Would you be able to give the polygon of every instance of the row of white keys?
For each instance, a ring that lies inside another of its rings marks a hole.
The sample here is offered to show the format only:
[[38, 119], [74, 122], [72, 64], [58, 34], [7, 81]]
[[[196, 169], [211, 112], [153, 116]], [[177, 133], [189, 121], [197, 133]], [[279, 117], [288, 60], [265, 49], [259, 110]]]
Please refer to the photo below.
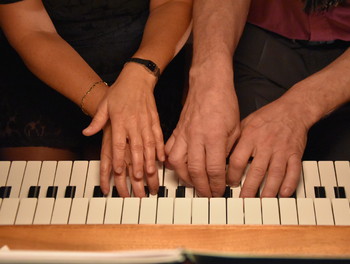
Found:
[[343, 186], [345, 190], [346, 196], [348, 198], [350, 198], [350, 168], [349, 161], [335, 161], [334, 166], [335, 164], [336, 175], [338, 186]]
[[38, 185], [40, 186], [40, 190], [39, 197], [42, 198], [46, 197], [48, 188], [49, 186], [53, 186], [56, 172], [57, 162], [58, 161], [43, 161], [40, 174]]
[[24, 198], [28, 197], [29, 188], [32, 186], [37, 186], [38, 184], [39, 177], [41, 168], [41, 161], [28, 161], [26, 165], [26, 166], [22, 183], [20, 191], [19, 198]]

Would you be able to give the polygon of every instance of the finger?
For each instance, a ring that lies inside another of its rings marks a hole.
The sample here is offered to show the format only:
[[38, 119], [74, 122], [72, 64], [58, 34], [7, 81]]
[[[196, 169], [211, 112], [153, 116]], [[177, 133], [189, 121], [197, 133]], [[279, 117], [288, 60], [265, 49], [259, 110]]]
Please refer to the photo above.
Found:
[[296, 154], [289, 157], [287, 166], [286, 175], [283, 182], [279, 193], [281, 197], [291, 197], [297, 187], [300, 179], [302, 165], [301, 164], [301, 156], [300, 156]]
[[276, 194], [277, 195], [284, 178], [286, 173], [286, 168], [287, 162], [286, 157], [282, 154], [284, 153], [277, 154], [279, 153], [275, 153], [271, 159], [265, 184], [261, 194], [261, 197], [276, 197]]
[[[131, 129], [129, 132], [129, 145], [131, 154], [131, 158], [133, 166], [133, 174], [135, 178], [139, 180], [143, 179], [144, 175], [144, 170], [143, 172], [144, 166], [144, 147], [141, 135], [138, 133], [137, 129]], [[154, 155], [153, 158], [154, 160]]]
[[96, 113], [88, 127], [87, 127], [81, 132], [86, 136], [90, 136], [95, 134], [101, 130], [106, 124], [109, 118], [108, 112], [107, 105], [102, 105], [104, 106], [99, 107]]
[[116, 186], [118, 193], [120, 197], [128, 197], [130, 196], [129, 191], [127, 186], [126, 177], [126, 170], [123, 170], [122, 173], [118, 174], [114, 172], [113, 173], [115, 186]]
[[[175, 143], [175, 137], [173, 133], [169, 138], [165, 146], [165, 152], [166, 156], [169, 156], [170, 152], [171, 153], [173, 146]], [[167, 159], [166, 159], [164, 163], [166, 167], [167, 168], [173, 170], [174, 170], [173, 166], [169, 163]]]
[[226, 140], [219, 140], [215, 143], [208, 143], [205, 149], [206, 157], [206, 171], [208, 175], [211, 192], [213, 197], [219, 197], [223, 196], [225, 190], [226, 182], [225, 176], [226, 158]]
[[193, 184], [191, 180], [188, 172], [187, 163], [187, 144], [185, 140], [181, 137], [178, 137], [177, 141], [174, 144], [170, 153], [168, 157], [167, 162], [170, 166], [169, 167], [173, 168], [177, 173], [180, 179], [181, 179], [187, 184], [191, 186], [193, 186]]
[[130, 178], [132, 189], [133, 196], [138, 197], [145, 197], [145, 194], [144, 183], [143, 179], [136, 179], [133, 175], [133, 166], [131, 163], [127, 166], [128, 168], [128, 174]]
[[114, 171], [118, 174], [121, 174], [125, 169], [125, 163], [124, 161], [125, 157], [125, 153], [127, 145], [126, 138], [125, 130], [123, 128], [119, 128], [115, 125], [114, 127], [112, 123], [112, 140], [113, 160], [113, 167]]
[[248, 164], [249, 159], [251, 156], [253, 151], [253, 147], [249, 145], [245, 145], [244, 141], [239, 141], [237, 145], [234, 149], [231, 155], [229, 160], [229, 164], [227, 176], [227, 181], [230, 186], [232, 186], [236, 187], [240, 185], [240, 182], [244, 172]]
[[144, 149], [144, 157], [145, 163], [144, 170], [147, 174], [151, 174], [155, 173], [156, 169], [155, 159], [156, 157], [156, 153], [155, 146], [156, 144], [152, 133], [150, 129], [149, 130], [145, 128], [143, 134], [142, 132], [142, 137]]
[[259, 188], [260, 185], [264, 178], [265, 177], [268, 166], [270, 159], [270, 155], [265, 153], [261, 154], [257, 153], [252, 162], [249, 169], [240, 194], [241, 197], [255, 197]]
[[108, 129], [107, 128], [103, 135], [103, 139], [102, 142], [100, 160], [101, 158], [100, 165], [100, 186], [102, 191], [105, 196], [108, 195], [110, 188], [110, 180], [112, 168], [112, 147], [110, 135], [110, 130]]
[[152, 127], [152, 131], [153, 133], [156, 146], [157, 157], [159, 161], [163, 162], [165, 161], [165, 157], [164, 140], [163, 135], [160, 124], [158, 115], [153, 117], [152, 118], [153, 122]]
[[189, 142], [188, 149], [188, 171], [194, 187], [196, 191], [199, 196], [209, 197], [213, 196], [210, 188], [209, 181], [207, 173], [206, 166], [205, 149], [203, 144], [197, 140]]
[[150, 194], [154, 195], [158, 193], [159, 184], [159, 180], [158, 171], [157, 169], [153, 174], [147, 174], [146, 177], [147, 186], [148, 186]]

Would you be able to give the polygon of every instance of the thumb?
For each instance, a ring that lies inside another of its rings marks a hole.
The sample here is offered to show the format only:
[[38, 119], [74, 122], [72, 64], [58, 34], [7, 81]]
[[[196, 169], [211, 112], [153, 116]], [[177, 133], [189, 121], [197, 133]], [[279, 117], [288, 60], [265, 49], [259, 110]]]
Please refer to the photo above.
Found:
[[88, 136], [94, 135], [95, 134], [104, 128], [109, 118], [108, 112], [107, 109], [107, 105], [104, 106], [100, 107], [99, 107], [96, 113], [88, 127], [87, 127], [82, 131], [83, 135]]

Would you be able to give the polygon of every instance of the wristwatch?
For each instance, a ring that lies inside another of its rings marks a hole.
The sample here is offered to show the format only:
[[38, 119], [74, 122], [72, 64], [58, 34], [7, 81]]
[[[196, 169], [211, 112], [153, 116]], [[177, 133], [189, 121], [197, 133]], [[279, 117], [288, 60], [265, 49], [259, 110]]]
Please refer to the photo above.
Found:
[[129, 58], [126, 62], [125, 64], [132, 62], [137, 63], [142, 65], [151, 73], [157, 78], [161, 77], [160, 76], [160, 70], [159, 68], [153, 61], [139, 58]]

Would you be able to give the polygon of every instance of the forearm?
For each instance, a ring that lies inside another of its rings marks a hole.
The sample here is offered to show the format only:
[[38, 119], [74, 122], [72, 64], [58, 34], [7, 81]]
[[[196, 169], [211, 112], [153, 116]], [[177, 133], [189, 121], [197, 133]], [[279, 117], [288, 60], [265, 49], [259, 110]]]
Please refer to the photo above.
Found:
[[167, 65], [182, 47], [187, 40], [190, 32], [192, 5], [192, 0], [183, 0], [175, 1], [171, 0], [159, 5], [153, 6], [155, 1], [151, 1], [150, 14], [146, 24], [141, 44], [134, 56], [154, 61], [158, 66], [162, 72]]
[[315, 123], [345, 103], [350, 101], [350, 47], [339, 57], [325, 68], [320, 71], [301, 81], [295, 85], [283, 96], [279, 100], [295, 109], [306, 127], [310, 128]]
[[[56, 33], [40, 32], [32, 32], [34, 33], [28, 34], [19, 41], [12, 44], [30, 70], [39, 78], [48, 85], [78, 105], [80, 105], [83, 96], [92, 84], [100, 80], [100, 78], [82, 58], [75, 50]], [[84, 101], [84, 107], [87, 112], [92, 115], [95, 113], [98, 104], [107, 88], [103, 83], [97, 86]], [[94, 100], [90, 100], [93, 96]]]
[[250, 0], [219, 1], [213, 0], [197, 0], [194, 5], [193, 20], [194, 51], [191, 71], [191, 75], [205, 76], [209, 74], [212, 78], [216, 79], [223, 75], [233, 77], [232, 67], [233, 55], [245, 25], [250, 4]]

